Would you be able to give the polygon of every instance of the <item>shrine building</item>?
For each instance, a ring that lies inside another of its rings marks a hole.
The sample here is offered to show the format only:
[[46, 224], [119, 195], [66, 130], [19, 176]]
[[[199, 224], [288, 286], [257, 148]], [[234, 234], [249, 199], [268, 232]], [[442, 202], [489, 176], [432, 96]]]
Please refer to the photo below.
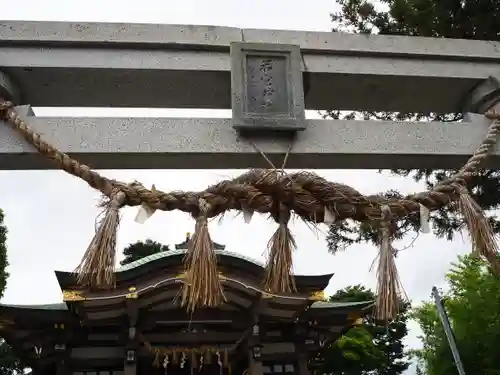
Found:
[[198, 309], [191, 314], [179, 306], [179, 296], [183, 278], [183, 257], [186, 251], [187, 240], [173, 250], [155, 254], [126, 265], [116, 271], [116, 286], [115, 290], [93, 292], [79, 288], [73, 273], [56, 271], [56, 276], [63, 293], [63, 302], [49, 305], [1, 305], [1, 335], [12, 347], [24, 364], [31, 367], [34, 375], [84, 375], [189, 374], [224, 375], [248, 373], [254, 375], [272, 374], [305, 375], [309, 374], [308, 361], [321, 347], [334, 341], [359, 322], [372, 306], [372, 301], [352, 303], [332, 303], [323, 301], [324, 291], [333, 275], [310, 276], [295, 275], [297, 292], [287, 295], [273, 295], [262, 291], [261, 286], [264, 269], [262, 264], [235, 253], [225, 251], [223, 245], [215, 245], [226, 302], [218, 308]]

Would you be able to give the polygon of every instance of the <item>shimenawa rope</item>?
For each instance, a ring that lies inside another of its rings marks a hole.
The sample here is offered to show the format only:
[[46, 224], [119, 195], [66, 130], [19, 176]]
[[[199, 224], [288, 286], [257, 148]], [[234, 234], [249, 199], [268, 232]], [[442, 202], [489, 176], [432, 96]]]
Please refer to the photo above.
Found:
[[[229, 210], [249, 211], [272, 214], [281, 227], [280, 207], [285, 207], [288, 212], [293, 212], [306, 221], [317, 223], [324, 222], [327, 213], [337, 221], [349, 219], [379, 223], [383, 216], [382, 207], [389, 210], [393, 220], [420, 213], [422, 206], [431, 211], [438, 209], [453, 201], [460, 201], [460, 206], [472, 238], [474, 249], [488, 259], [495, 269], [500, 269], [493, 232], [483, 212], [471, 198], [465, 186], [496, 144], [500, 126], [500, 116], [494, 112], [489, 112], [485, 115], [493, 121], [483, 142], [464, 166], [452, 178], [437, 185], [432, 190], [408, 196], [402, 199], [388, 199], [378, 196], [365, 196], [349, 186], [328, 181], [312, 173], [302, 172], [286, 174], [264, 169], [251, 170], [231, 180], [224, 180], [199, 192], [167, 192], [147, 190], [141, 183], [126, 183], [106, 178], [45, 142], [17, 113], [9, 101], [0, 100], [0, 117], [8, 122], [45, 157], [52, 160], [64, 171], [82, 179], [111, 200], [116, 199], [115, 192], [120, 192], [119, 206], [135, 206], [144, 204], [151, 208], [165, 211], [178, 210], [189, 213], [197, 218], [200, 212], [199, 199], [204, 200], [209, 208], [202, 215], [207, 218], [217, 216]], [[114, 249], [109, 248], [115, 244], [109, 231], [116, 231], [117, 220], [105, 220], [107, 229], [98, 230], [92, 243], [102, 244], [94, 247], [94, 251], [109, 261], [99, 263], [101, 275], [107, 275], [103, 271], [109, 264]], [[290, 283], [274, 280], [267, 283], [274, 293], [288, 292]], [[81, 281], [85, 279], [92, 283], [109, 285], [107, 277], [80, 277]], [[109, 215], [114, 215], [117, 209], [108, 209]], [[289, 272], [284, 271], [279, 274], [289, 277]], [[82, 273], [85, 267], [81, 265], [77, 270]], [[288, 261], [284, 261], [281, 267], [288, 267]], [[103, 240], [107, 235], [109, 240]]]

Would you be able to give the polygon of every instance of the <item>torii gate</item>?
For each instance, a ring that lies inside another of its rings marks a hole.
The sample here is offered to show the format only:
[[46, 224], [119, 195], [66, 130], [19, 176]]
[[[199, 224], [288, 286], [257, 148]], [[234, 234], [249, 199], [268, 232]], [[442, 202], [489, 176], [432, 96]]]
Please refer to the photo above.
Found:
[[[500, 43], [490, 42], [391, 36], [350, 35], [339, 33], [256, 30], [201, 26], [35, 22], [0, 22], [0, 96], [11, 102], [0, 101], [0, 116], [9, 122], [0, 124], [0, 169], [47, 169], [55, 167], [37, 154], [35, 148], [67, 172], [76, 175], [109, 198], [103, 221], [78, 270], [83, 284], [112, 286], [118, 209], [124, 205], [142, 206], [148, 217], [155, 210], [180, 210], [190, 213], [198, 223], [186, 261], [187, 273], [185, 301], [189, 308], [219, 305], [222, 291], [206, 220], [233, 208], [242, 211], [247, 222], [254, 212], [270, 214], [280, 226], [273, 237], [264, 288], [274, 293], [289, 293], [294, 287], [291, 273], [291, 252], [294, 243], [287, 226], [292, 212], [308, 222], [332, 224], [348, 219], [367, 222], [380, 231], [380, 275], [377, 305], [383, 318], [393, 317], [397, 311], [399, 289], [390, 242], [395, 221], [405, 218], [420, 218], [424, 229], [429, 211], [438, 209], [453, 201], [458, 201], [476, 250], [500, 271], [494, 235], [483, 213], [467, 192], [466, 182], [480, 167], [500, 165], [500, 153], [496, 144], [500, 126], [500, 117], [488, 111], [500, 107]], [[97, 169], [152, 168], [239, 168], [280, 166], [285, 155], [287, 168], [458, 168], [467, 162], [453, 178], [427, 191], [396, 200], [377, 196], [365, 196], [350, 187], [325, 180], [309, 173], [279, 174], [277, 169], [253, 171], [232, 180], [224, 181], [201, 192], [162, 192], [134, 183], [124, 183], [105, 178], [82, 163]], [[232, 119], [168, 118], [47, 118], [34, 116], [30, 106], [65, 106], [232, 109]], [[465, 113], [466, 121], [457, 123], [325, 120], [305, 120], [305, 109], [331, 109], [348, 110], [377, 110], [414, 112]], [[29, 141], [22, 140], [15, 128]], [[488, 155], [489, 164], [481, 164]], [[289, 134], [294, 134], [292, 148]]]
[[[297, 119], [304, 109], [375, 110], [451, 113], [472, 111], [481, 112], [500, 98], [498, 81], [487, 77], [500, 77], [500, 42], [437, 39], [397, 36], [352, 35], [340, 33], [241, 29], [227, 27], [13, 21], [0, 23], [0, 70], [14, 83], [12, 87], [3, 76], [0, 81], [3, 92], [19, 98], [18, 103], [34, 106], [66, 106], [230, 109], [232, 99], [230, 46], [234, 43], [259, 43], [250, 46], [255, 52], [272, 59], [291, 56], [287, 70], [289, 86], [283, 97], [293, 96]], [[30, 117], [30, 123], [50, 142], [96, 168], [119, 169], [177, 168], [186, 169], [243, 168], [265, 166], [261, 156], [246, 142], [241, 142], [229, 119], [157, 118], [46, 118]], [[287, 164], [291, 168], [458, 168], [481, 142], [487, 126], [481, 118], [469, 123], [408, 123], [375, 121], [307, 120], [302, 123], [305, 130], [299, 133]], [[51, 167], [6, 127], [0, 125], [0, 169], [34, 169]], [[258, 144], [271, 161], [280, 162], [286, 149], [286, 142], [268, 138]], [[243, 75], [235, 76], [233, 67], [233, 91], [241, 89]], [[275, 76], [279, 87], [284, 87], [283, 76]], [[233, 60], [242, 58], [242, 53], [233, 53]], [[495, 152], [491, 166], [499, 163]], [[296, 47], [288, 49], [274, 42]], [[304, 88], [292, 86], [304, 81]], [[33, 114], [25, 106], [24, 115]]]

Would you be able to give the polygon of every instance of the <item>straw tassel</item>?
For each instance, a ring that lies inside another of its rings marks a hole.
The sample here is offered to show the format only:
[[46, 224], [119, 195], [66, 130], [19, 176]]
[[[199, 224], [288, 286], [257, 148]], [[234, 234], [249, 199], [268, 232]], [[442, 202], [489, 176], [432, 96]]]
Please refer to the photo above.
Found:
[[105, 203], [104, 218], [99, 222], [97, 231], [82, 259], [81, 263], [76, 269], [77, 281], [80, 285], [100, 289], [107, 289], [115, 287], [115, 277], [114, 273], [116, 250], [116, 243], [117, 231], [120, 220], [119, 210], [124, 203], [126, 196], [124, 192], [120, 191], [116, 191], [111, 196], [109, 201]]
[[495, 273], [500, 273], [500, 267], [499, 248], [492, 228], [488, 220], [480, 206], [474, 200], [465, 186], [461, 185], [458, 187], [459, 197], [459, 208], [465, 220], [471, 239], [473, 251], [481, 255], [490, 263], [492, 268]]
[[187, 356], [185, 352], [183, 351], [182, 350], [180, 361], [179, 367], [182, 369], [184, 368], [187, 360]]
[[389, 206], [385, 205], [381, 207], [382, 215], [380, 225], [381, 229], [380, 233], [381, 237], [380, 242], [379, 260], [377, 272], [377, 282], [376, 309], [375, 314], [377, 319], [387, 322], [396, 318], [399, 311], [401, 301], [401, 297], [404, 292], [402, 287], [395, 262], [395, 252], [391, 243], [391, 220], [390, 218], [391, 214]]
[[188, 250], [184, 259], [184, 263], [186, 270], [186, 277], [183, 287], [181, 304], [186, 307], [188, 311], [194, 311], [196, 307], [217, 307], [225, 301], [222, 285], [219, 279], [217, 265], [217, 260], [216, 255], [213, 249], [213, 243], [210, 237], [208, 226], [207, 217], [210, 207], [206, 200], [199, 198], [199, 213], [196, 221], [195, 232], [189, 244]]
[[288, 223], [290, 218], [290, 212], [286, 207], [282, 206], [280, 210], [278, 220], [279, 226], [268, 243], [268, 259], [266, 267], [264, 282], [264, 289], [272, 293], [282, 294], [296, 291], [295, 279], [292, 273], [293, 266], [292, 253], [296, 246], [295, 240], [288, 227]]

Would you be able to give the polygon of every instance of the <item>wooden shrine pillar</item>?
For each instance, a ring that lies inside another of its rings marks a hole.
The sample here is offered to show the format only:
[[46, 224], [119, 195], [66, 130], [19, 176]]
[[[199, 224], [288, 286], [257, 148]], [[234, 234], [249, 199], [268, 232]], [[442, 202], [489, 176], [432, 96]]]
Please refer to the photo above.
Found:
[[138, 300], [137, 302], [138, 295], [135, 287], [130, 287], [129, 292], [126, 296], [127, 314], [128, 316], [127, 333], [125, 348], [124, 369], [124, 375], [137, 375], [137, 359], [138, 341], [137, 334], [138, 304]]
[[302, 350], [301, 349], [298, 353], [297, 360], [297, 370], [298, 368], [297, 374], [300, 375], [309, 375], [308, 360], [308, 355], [306, 351]]
[[54, 327], [56, 331], [56, 342], [54, 345], [54, 350], [56, 353], [57, 362], [56, 366], [56, 375], [71, 375], [70, 360], [70, 350], [68, 347], [70, 330], [66, 330], [65, 323], [55, 323]]
[[295, 344], [295, 349], [297, 356], [297, 368], [296, 375], [308, 375], [310, 374], [308, 366], [308, 356], [307, 345], [306, 343], [308, 340], [305, 327], [301, 324], [297, 324], [295, 328], [295, 333], [296, 337]]
[[262, 354], [262, 347], [260, 333], [260, 327], [258, 322], [254, 322], [254, 324], [252, 327], [251, 335], [248, 340], [248, 353], [249, 375], [263, 375]]

